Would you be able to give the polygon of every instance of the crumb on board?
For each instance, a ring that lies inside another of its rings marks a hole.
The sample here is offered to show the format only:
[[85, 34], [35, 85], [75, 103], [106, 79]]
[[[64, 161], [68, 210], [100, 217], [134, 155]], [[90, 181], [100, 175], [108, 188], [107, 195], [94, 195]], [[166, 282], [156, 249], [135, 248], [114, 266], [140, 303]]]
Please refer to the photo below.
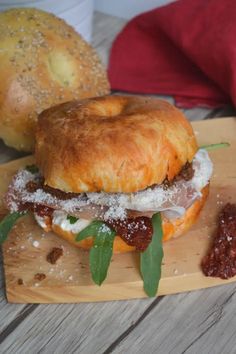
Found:
[[40, 281], [44, 280], [46, 277], [47, 276], [43, 273], [37, 273], [34, 275], [34, 279]]
[[38, 248], [39, 247], [39, 243], [36, 239], [35, 241], [33, 241], [32, 245], [34, 246], [32, 247]]
[[52, 264], [56, 264], [57, 260], [63, 255], [63, 249], [58, 247], [54, 247], [48, 254], [46, 258], [49, 263]]
[[23, 285], [23, 281], [20, 277], [17, 282], [18, 284], [19, 285]]

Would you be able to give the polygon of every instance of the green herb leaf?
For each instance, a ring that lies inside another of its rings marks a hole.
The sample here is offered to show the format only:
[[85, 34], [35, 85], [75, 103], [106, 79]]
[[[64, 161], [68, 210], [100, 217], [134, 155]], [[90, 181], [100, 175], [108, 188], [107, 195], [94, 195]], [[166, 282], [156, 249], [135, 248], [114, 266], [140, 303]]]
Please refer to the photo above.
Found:
[[87, 238], [88, 237], [96, 236], [100, 228], [104, 225], [105, 225], [103, 221], [98, 220], [94, 220], [84, 229], [76, 236], [76, 241], [78, 242], [82, 240]]
[[94, 240], [94, 244], [90, 251], [89, 259], [90, 263], [90, 269], [92, 276], [93, 281], [98, 285], [101, 285], [104, 280], [106, 279], [107, 273], [110, 263], [113, 251], [113, 245], [116, 232], [110, 229], [107, 225], [103, 224], [103, 226], [99, 230]]
[[70, 224], [74, 224], [80, 219], [74, 216], [68, 215], [67, 216], [67, 220], [71, 221], [70, 222]]
[[24, 215], [26, 214], [24, 213], [14, 212], [10, 214], [9, 214], [2, 219], [0, 223], [0, 244], [1, 244], [6, 240], [9, 233], [17, 220]]
[[212, 150], [222, 148], [229, 147], [230, 145], [230, 143], [226, 142], [221, 142], [223, 143], [218, 143], [214, 144], [204, 145], [200, 146], [200, 149], [205, 149], [209, 151], [210, 150]]
[[110, 263], [113, 251], [113, 245], [116, 232], [114, 231], [103, 222], [98, 220], [95, 220], [78, 234], [75, 241], [80, 241], [88, 237], [94, 236], [94, 242], [93, 246], [90, 250], [89, 260], [90, 262], [90, 269], [92, 276], [93, 281], [98, 285], [101, 285], [104, 280], [105, 280]]
[[33, 174], [35, 174], [39, 172], [39, 170], [37, 166], [33, 164], [31, 165], [27, 165], [25, 168], [25, 169]]
[[141, 272], [144, 283], [144, 289], [146, 293], [150, 298], [156, 295], [159, 283], [161, 276], [161, 266], [163, 255], [162, 240], [163, 234], [161, 217], [160, 213], [155, 213], [152, 217], [153, 234], [151, 242], [145, 251], [140, 254], [140, 258]]

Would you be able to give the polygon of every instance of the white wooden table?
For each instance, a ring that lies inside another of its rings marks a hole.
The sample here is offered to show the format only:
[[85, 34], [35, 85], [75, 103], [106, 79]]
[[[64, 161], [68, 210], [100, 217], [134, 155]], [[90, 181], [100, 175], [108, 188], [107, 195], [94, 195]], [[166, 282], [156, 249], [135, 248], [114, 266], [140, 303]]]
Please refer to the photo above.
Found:
[[[7, 304], [4, 293], [4, 280], [1, 274], [0, 308], [1, 312], [0, 331], [0, 353], [30, 353], [89, 353], [156, 353], [165, 354], [172, 353], [227, 354], [236, 354], [236, 283], [214, 288], [175, 295], [158, 297], [154, 299], [132, 300], [101, 303], [47, 305], [27, 304], [29, 305]], [[124, 20], [96, 13], [94, 19], [94, 28], [93, 45], [97, 50], [106, 65], [110, 46], [115, 36], [125, 24]], [[184, 110], [190, 120], [206, 119], [236, 114], [232, 106], [225, 109], [217, 109], [213, 110], [199, 109]], [[14, 150], [6, 147], [0, 140], [0, 164], [23, 155]], [[174, 102], [170, 97], [166, 97], [170, 101]]]

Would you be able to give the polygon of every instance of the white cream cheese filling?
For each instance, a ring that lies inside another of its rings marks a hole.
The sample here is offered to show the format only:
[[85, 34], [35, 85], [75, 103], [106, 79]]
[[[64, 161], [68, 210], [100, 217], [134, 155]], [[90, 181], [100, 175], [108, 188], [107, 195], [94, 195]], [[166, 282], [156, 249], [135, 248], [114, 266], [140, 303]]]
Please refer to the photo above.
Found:
[[69, 231], [76, 234], [77, 233], [78, 233], [88, 226], [91, 222], [91, 220], [88, 220], [79, 218], [76, 222], [72, 224], [68, 218], [68, 214], [63, 211], [55, 210], [53, 213], [52, 219], [52, 223], [59, 226], [65, 231]]

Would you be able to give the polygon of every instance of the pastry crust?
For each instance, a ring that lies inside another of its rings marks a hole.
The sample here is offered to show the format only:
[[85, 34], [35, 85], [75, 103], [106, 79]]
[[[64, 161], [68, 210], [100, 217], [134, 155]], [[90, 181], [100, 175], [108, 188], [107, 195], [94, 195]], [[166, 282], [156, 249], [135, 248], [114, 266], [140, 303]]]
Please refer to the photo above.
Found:
[[0, 86], [0, 136], [6, 144], [20, 150], [32, 151], [34, 147], [35, 124], [39, 113], [49, 107], [69, 100], [103, 95], [109, 93], [109, 85], [105, 71], [95, 51], [81, 37], [73, 28], [60, 19], [51, 14], [37, 9], [13, 9], [0, 13], [0, 75], [1, 79]]
[[[194, 202], [194, 204], [189, 208], [187, 210], [183, 217], [170, 221], [164, 217], [162, 225], [163, 229], [163, 241], [166, 241], [174, 237], [178, 237], [188, 231], [191, 226], [195, 223], [197, 219], [199, 214], [205, 203], [209, 192], [209, 185], [208, 185], [202, 189], [202, 197]], [[47, 226], [44, 231], [48, 231], [51, 229], [55, 234], [64, 239], [76, 247], [86, 249], [90, 249], [93, 244], [93, 238], [87, 238], [77, 243], [75, 240], [76, 235], [69, 231], [65, 231], [59, 226], [55, 224], [49, 225], [47, 220]], [[121, 253], [125, 252], [134, 251], [135, 247], [129, 245], [120, 237], [116, 235], [114, 242], [113, 249], [113, 253]]]
[[191, 161], [197, 150], [197, 143], [191, 125], [184, 116], [181, 111], [165, 101], [157, 99], [135, 96], [106, 96], [70, 102], [48, 109], [40, 114], [36, 134], [36, 161], [45, 179], [45, 183], [52, 187], [68, 192], [76, 193], [101, 191], [130, 193], [138, 191], [154, 184], [161, 184], [165, 178], [172, 180], [186, 162]]

